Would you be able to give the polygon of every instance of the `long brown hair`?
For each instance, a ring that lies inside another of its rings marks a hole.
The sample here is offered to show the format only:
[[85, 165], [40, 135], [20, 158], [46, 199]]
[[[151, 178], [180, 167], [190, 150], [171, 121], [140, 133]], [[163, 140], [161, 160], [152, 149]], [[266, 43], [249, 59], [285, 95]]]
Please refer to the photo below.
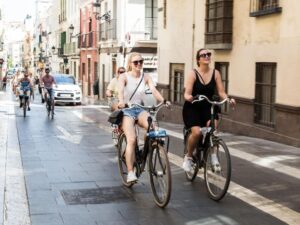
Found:
[[127, 72], [132, 71], [131, 62], [132, 64], [132, 58], [136, 56], [138, 56], [142, 57], [140, 53], [136, 52], [132, 52], [129, 56], [127, 62], [126, 70]]

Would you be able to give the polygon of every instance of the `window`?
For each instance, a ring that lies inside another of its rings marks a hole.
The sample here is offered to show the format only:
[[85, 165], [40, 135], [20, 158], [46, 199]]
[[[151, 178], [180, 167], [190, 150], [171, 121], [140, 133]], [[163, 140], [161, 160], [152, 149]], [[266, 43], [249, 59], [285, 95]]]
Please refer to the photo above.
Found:
[[276, 63], [256, 63], [256, 85], [255, 89], [254, 112], [254, 122], [260, 124], [272, 127], [276, 126], [275, 125], [275, 110], [274, 106], [275, 102], [276, 82]]
[[158, 11], [157, 4], [157, 0], [149, 0], [145, 2], [145, 35], [146, 35], [145, 39], [157, 39], [157, 16]]
[[282, 10], [281, 6], [280, 8], [279, 5], [279, 0], [251, 0], [250, 9], [250, 16], [253, 17], [257, 17], [270, 14], [276, 13], [280, 13]]
[[[215, 68], [220, 71], [225, 92], [228, 94], [228, 75], [229, 63], [227, 62], [216, 62], [215, 64]], [[223, 112], [227, 113], [228, 111], [228, 104], [224, 104], [222, 107], [222, 112]]]
[[179, 104], [183, 104], [184, 102], [184, 91], [183, 93], [184, 87], [184, 64], [171, 64], [171, 68], [170, 85], [170, 94], [171, 102]]
[[232, 49], [232, 36], [233, 4], [233, 0], [207, 0], [206, 9], [206, 23], [205, 42], [206, 48], [217, 49]]

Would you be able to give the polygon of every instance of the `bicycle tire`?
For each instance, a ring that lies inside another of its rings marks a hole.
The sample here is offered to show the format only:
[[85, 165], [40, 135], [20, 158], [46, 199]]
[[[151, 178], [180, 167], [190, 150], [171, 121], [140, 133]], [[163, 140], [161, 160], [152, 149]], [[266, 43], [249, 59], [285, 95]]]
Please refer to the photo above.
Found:
[[[197, 158], [193, 155], [192, 160], [192, 164], [193, 162], [192, 167], [193, 169], [191, 171], [187, 172], [185, 171], [186, 178], [188, 181], [193, 182], [197, 175], [199, 170], [199, 166]], [[184, 157], [187, 153], [187, 147], [185, 143], [184, 150]], [[188, 134], [186, 140], [188, 140], [188, 139], [191, 134], [192, 133]], [[193, 151], [197, 151], [196, 149]]]
[[27, 101], [24, 95], [22, 100], [23, 102], [23, 116], [26, 117], [27, 105]]
[[54, 117], [54, 102], [52, 102], [51, 105], [51, 118], [53, 121]]
[[[150, 149], [148, 162], [149, 164], [149, 172], [151, 187], [154, 197], [156, 205], [160, 207], [160, 208], [164, 208], [168, 203], [170, 199], [172, 186], [171, 173], [170, 165], [166, 149], [160, 144], [156, 142], [152, 144]], [[166, 180], [163, 180], [164, 175], [166, 178]], [[159, 166], [159, 168], [156, 167]], [[158, 190], [161, 189], [163, 190]]]
[[125, 134], [123, 133], [122, 133], [119, 138], [118, 145], [118, 161], [119, 171], [122, 181], [123, 185], [127, 187], [131, 187], [134, 183], [132, 182], [128, 183], [127, 181], [127, 177], [128, 173], [126, 163], [125, 156], [125, 152], [127, 143]]
[[212, 148], [209, 148], [206, 152], [205, 156], [204, 175], [205, 182], [209, 197], [214, 200], [217, 201], [221, 200], [225, 195], [227, 192], [230, 183], [231, 175], [231, 161], [230, 154], [228, 148], [223, 140], [219, 139], [214, 143], [217, 147], [217, 156], [219, 161], [220, 167], [220, 171], [214, 171], [214, 170], [211, 165], [211, 154], [213, 150]]

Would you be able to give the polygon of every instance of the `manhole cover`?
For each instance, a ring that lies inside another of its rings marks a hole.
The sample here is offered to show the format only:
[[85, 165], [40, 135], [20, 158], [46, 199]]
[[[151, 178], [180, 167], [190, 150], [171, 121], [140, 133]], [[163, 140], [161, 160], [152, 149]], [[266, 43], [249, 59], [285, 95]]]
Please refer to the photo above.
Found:
[[122, 202], [133, 201], [133, 199], [127, 191], [122, 187], [116, 186], [118, 187], [106, 187], [94, 189], [90, 189], [68, 190], [62, 190], [61, 193], [63, 197], [66, 204], [70, 205], [91, 204], [99, 204], [117, 202]]

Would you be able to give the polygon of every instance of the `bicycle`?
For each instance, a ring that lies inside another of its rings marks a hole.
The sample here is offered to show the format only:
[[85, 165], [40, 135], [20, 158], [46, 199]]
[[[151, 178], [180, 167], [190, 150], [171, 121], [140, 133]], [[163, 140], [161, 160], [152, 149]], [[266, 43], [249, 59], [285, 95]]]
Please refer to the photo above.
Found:
[[46, 108], [48, 117], [51, 117], [49, 118], [54, 119], [54, 108], [55, 102], [53, 96], [53, 89], [50, 89], [44, 88], [45, 92], [46, 90], [47, 95]]
[[30, 92], [30, 88], [24, 88], [23, 93], [24, 93], [22, 99], [22, 100], [23, 116], [26, 117], [26, 113], [29, 106], [29, 99], [30, 101], [29, 97], [28, 92]]
[[[137, 137], [135, 149], [135, 157], [134, 170], [138, 178], [145, 170], [147, 159], [148, 156], [148, 170], [150, 178], [151, 187], [154, 197], [155, 202], [159, 207], [164, 208], [168, 203], [170, 199], [171, 193], [171, 175], [170, 164], [168, 158], [169, 137], [164, 129], [158, 129], [158, 124], [156, 118], [158, 112], [162, 107], [167, 105], [164, 102], [159, 104], [151, 107], [134, 104], [131, 106], [136, 106], [144, 109], [149, 112], [150, 116], [148, 118], [148, 128], [146, 132], [146, 136], [144, 144], [142, 147], [139, 147], [138, 140], [138, 128], [136, 125], [137, 133]], [[127, 183], [127, 169], [125, 157], [125, 152], [127, 143], [125, 135], [120, 128], [120, 133], [118, 137], [118, 143], [117, 147], [118, 151], [118, 158], [119, 170], [122, 180], [123, 184], [127, 187], [131, 187], [134, 183]]]
[[[192, 161], [192, 170], [188, 172], [185, 172], [187, 180], [192, 182], [198, 174], [198, 169], [204, 168], [204, 177], [206, 188], [208, 192], [210, 198], [216, 201], [220, 200], [224, 197], [227, 192], [230, 183], [231, 175], [231, 161], [230, 154], [228, 148], [225, 143], [221, 138], [216, 135], [215, 122], [215, 106], [219, 106], [230, 100], [228, 98], [223, 100], [220, 102], [214, 101], [210, 101], [207, 97], [203, 95], [195, 96], [193, 103], [200, 101], [205, 100], [211, 104], [211, 118], [209, 127], [201, 127], [202, 137], [193, 152]], [[187, 141], [191, 132], [189, 129], [184, 128], [183, 132], [184, 134], [184, 155], [188, 154], [187, 153]], [[220, 167], [216, 168], [211, 164], [211, 155], [215, 153], [219, 162]]]

